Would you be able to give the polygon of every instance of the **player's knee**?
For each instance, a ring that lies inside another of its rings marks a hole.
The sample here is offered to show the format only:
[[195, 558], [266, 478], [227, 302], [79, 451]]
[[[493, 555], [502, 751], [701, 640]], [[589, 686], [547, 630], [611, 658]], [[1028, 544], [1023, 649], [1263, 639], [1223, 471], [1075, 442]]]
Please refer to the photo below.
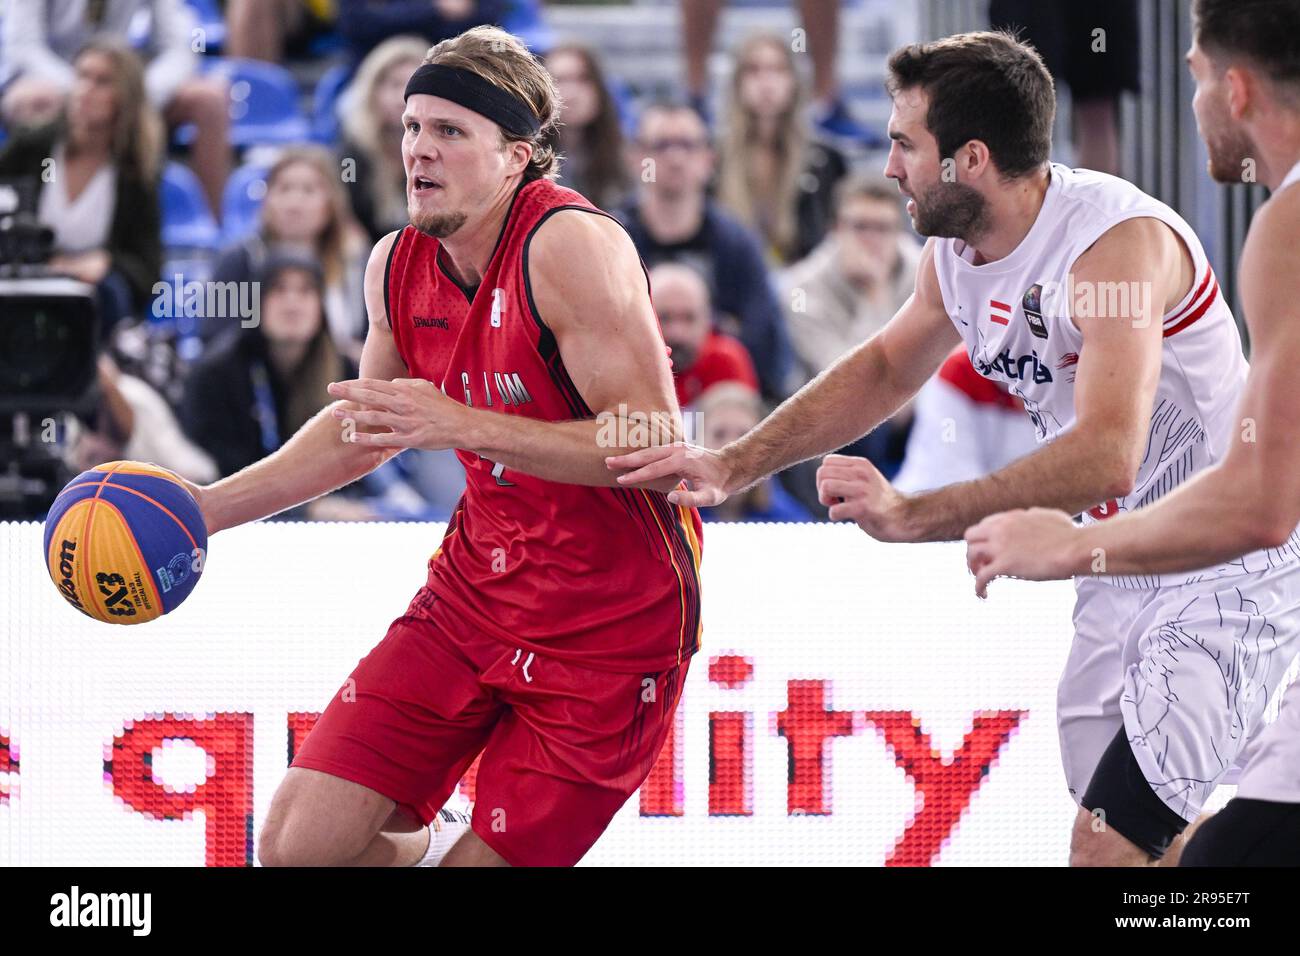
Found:
[[341, 848], [336, 841], [325, 841], [314, 834], [310, 821], [302, 818], [294, 804], [283, 807], [273, 806], [259, 833], [257, 848], [257, 857], [260, 864], [267, 867], [324, 866], [339, 862], [336, 857]]
[[1104, 866], [1108, 864], [1102, 842], [1093, 826], [1094, 819], [1091, 813], [1081, 809], [1072, 827], [1069, 854], [1069, 866], [1076, 867]]
[[259, 833], [257, 848], [257, 860], [263, 867], [280, 867], [294, 865], [284, 850], [281, 827], [273, 826], [269, 820], [264, 824]]
[[257, 849], [257, 857], [260, 864], [266, 867], [284, 867], [327, 866], [345, 861], [338, 859], [337, 846], [324, 846], [321, 841], [313, 839], [309, 828], [268, 820], [260, 832]]
[[1071, 833], [1069, 863], [1070, 867], [1089, 867], [1138, 866], [1150, 863], [1152, 856], [1105, 823], [1105, 816], [1080, 808]]

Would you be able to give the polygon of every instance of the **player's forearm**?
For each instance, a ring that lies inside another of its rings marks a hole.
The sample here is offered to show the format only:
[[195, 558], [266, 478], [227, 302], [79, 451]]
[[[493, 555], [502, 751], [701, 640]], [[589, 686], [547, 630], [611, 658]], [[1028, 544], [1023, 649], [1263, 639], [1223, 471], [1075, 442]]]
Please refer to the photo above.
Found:
[[349, 403], [332, 403], [311, 419], [277, 451], [248, 467], [203, 489], [202, 504], [210, 533], [279, 513], [348, 484], [375, 469], [397, 451], [356, 444], [344, 440], [348, 431], [330, 414], [336, 405]]
[[[644, 418], [603, 413], [594, 420], [549, 422], [519, 416], [472, 410], [466, 430], [464, 447], [509, 469], [551, 481], [592, 486], [616, 486], [616, 475], [606, 464], [606, 457], [660, 444], [670, 444], [683, 436], [680, 421], [671, 411], [656, 412]], [[666, 492], [677, 486], [676, 478], [666, 478], [634, 486]]]
[[1121, 455], [1113, 442], [1092, 437], [1077, 429], [1000, 470], [982, 478], [956, 484], [907, 498], [907, 522], [910, 541], [945, 541], [962, 539], [966, 529], [992, 514], [1015, 509], [1034, 507], [1054, 508], [1075, 515], [1104, 501], [1125, 495], [1133, 479], [1126, 465], [1127, 456]]
[[1072, 559], [1074, 573], [1153, 574], [1192, 571], [1217, 565], [1258, 549], [1281, 544], [1281, 539], [1300, 518], [1300, 501], [1279, 521], [1270, 520], [1269, 484], [1243, 475], [1223, 465], [1200, 473], [1153, 505], [1080, 529]]
[[892, 383], [879, 345], [870, 341], [846, 355], [807, 384], [746, 435], [722, 449], [731, 469], [728, 493], [740, 492], [770, 475], [812, 457], [833, 452], [861, 437], [898, 409], [911, 395]]

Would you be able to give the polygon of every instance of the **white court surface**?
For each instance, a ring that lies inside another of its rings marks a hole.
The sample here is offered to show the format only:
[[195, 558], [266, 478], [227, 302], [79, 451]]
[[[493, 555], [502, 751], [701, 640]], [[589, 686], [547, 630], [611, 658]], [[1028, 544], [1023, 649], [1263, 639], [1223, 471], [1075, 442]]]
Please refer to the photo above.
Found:
[[[849, 525], [706, 525], [704, 544], [704, 649], [693, 661], [680, 710], [679, 771], [658, 794], [675, 815], [643, 816], [637, 795], [623, 808], [583, 864], [667, 865], [929, 863], [933, 865], [1064, 864], [1075, 808], [1064, 787], [1055, 724], [1056, 683], [1068, 648], [1074, 592], [1070, 583], [995, 582], [987, 603], [975, 599], [961, 544], [884, 546]], [[114, 627], [82, 617], [59, 596], [42, 563], [40, 524], [0, 524], [0, 865], [194, 865], [245, 860], [288, 761], [289, 713], [318, 712], [421, 585], [442, 525], [260, 523], [214, 537], [202, 579], [187, 603], [164, 619], [134, 627]], [[710, 713], [745, 713], [748, 760], [719, 760], [719, 777], [710, 814]], [[737, 688], [710, 681], [709, 660], [722, 654], [745, 658], [753, 675]], [[128, 765], [131, 744], [164, 725], [168, 741]], [[792, 739], [777, 733], [783, 718], [800, 740], [795, 790], [788, 785]], [[104, 760], [115, 755], [116, 794]], [[840, 731], [821, 741], [819, 724]]]

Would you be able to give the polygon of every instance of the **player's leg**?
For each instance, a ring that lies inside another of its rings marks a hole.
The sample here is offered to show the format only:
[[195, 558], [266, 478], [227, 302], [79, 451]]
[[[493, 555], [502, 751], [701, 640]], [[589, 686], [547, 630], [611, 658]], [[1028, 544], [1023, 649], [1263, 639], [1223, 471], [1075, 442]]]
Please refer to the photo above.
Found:
[[445, 867], [510, 867], [509, 863], [471, 830], [466, 832], [443, 858], [439, 866]]
[[364, 851], [346, 865], [353, 866], [376, 866], [395, 867], [440, 865], [459, 840], [469, 832], [471, 818], [468, 812], [448, 807], [441, 807], [426, 826], [420, 815], [399, 806]]
[[[1118, 731], [1123, 731], [1123, 716], [1118, 703], [1123, 684], [1123, 642], [1118, 623], [1135, 615], [1141, 603], [1141, 595], [1087, 579], [1076, 580], [1077, 598], [1073, 614], [1074, 636], [1058, 688], [1057, 717], [1062, 763], [1069, 793], [1080, 804], [1096, 769]], [[1080, 865], [1097, 855], [1127, 855], [1125, 845], [1114, 843], [1118, 835], [1105, 826], [1104, 816], [1095, 816], [1088, 807], [1081, 807], [1070, 832], [1070, 863]]]
[[[258, 857], [263, 866], [313, 866], [346, 864], [361, 856], [375, 840], [382, 827], [393, 815], [395, 803], [392, 799], [366, 787], [326, 773], [300, 767], [290, 767], [274, 796], [258, 842]], [[392, 834], [395, 838], [390, 844], [394, 857], [399, 856], [403, 838], [407, 844], [419, 837], [418, 833]]]
[[[1080, 804], [1104, 818], [1106, 826], [1158, 861], [1188, 824], [1199, 817], [1206, 799], [1235, 762], [1246, 743], [1256, 731], [1295, 651], [1293, 636], [1300, 627], [1300, 567], [1154, 590], [1131, 625], [1125, 648], [1124, 690], [1119, 700], [1125, 726], [1108, 745]], [[1076, 827], [1083, 862], [1117, 865], [1132, 857], [1127, 847]]]
[[1300, 803], [1264, 801], [1250, 798], [1234, 797], [1223, 809], [1206, 822], [1190, 840], [1182, 855], [1181, 867], [1226, 866], [1300, 866]]
[[1189, 841], [1181, 866], [1300, 865], [1300, 680], [1287, 687], [1276, 718], [1253, 742], [1235, 797]]
[[1072, 832], [1070, 862], [1072, 866], [1145, 866], [1161, 859], [1179, 838], [1189, 822], [1169, 807], [1154, 791], [1136, 760], [1127, 729], [1121, 726], [1104, 752], [1080, 801], [1081, 806]]
[[571, 866], [580, 860], [605, 830], [612, 818], [649, 774], [673, 721], [689, 662], [652, 675], [598, 672], [541, 656], [509, 651], [483, 673], [484, 682], [495, 687], [509, 706], [484, 749], [478, 772], [471, 836], [465, 836], [443, 863], [497, 864], [497, 858], [511, 865]]
[[[1069, 836], [1071, 865], [1147, 865], [1155, 858], [1109, 822], [1107, 812], [1124, 814], [1131, 806], [1149, 806], [1149, 788], [1145, 783], [1131, 792], [1097, 792], [1084, 799], [1105, 755], [1124, 757], [1124, 750], [1110, 751], [1116, 737], [1123, 735], [1123, 718], [1119, 701], [1124, 680], [1123, 622], [1137, 617], [1144, 600], [1142, 593], [1118, 589], [1096, 581], [1082, 580], [1076, 583], [1078, 598], [1074, 613], [1075, 636], [1058, 691], [1058, 721], [1063, 762], [1070, 793], [1081, 806]], [[1175, 861], [1183, 843], [1175, 829], [1164, 852]], [[1134, 832], [1134, 826], [1125, 820], [1124, 832]], [[1123, 779], [1124, 762], [1118, 764]]]
[[447, 630], [447, 623], [432, 597], [422, 589], [405, 615], [394, 622], [383, 640], [360, 663], [305, 739], [276, 795], [259, 839], [259, 858], [267, 865], [408, 865], [442, 849], [464, 826], [453, 819], [439, 818], [439, 810], [482, 747], [502, 709], [478, 684], [478, 669]]
[[1168, 869], [1172, 866], [1178, 866], [1183, 859], [1183, 852], [1187, 847], [1187, 843], [1204, 824], [1206, 820], [1213, 817], [1214, 813], [1204, 813], [1187, 825], [1187, 829], [1174, 838], [1174, 842], [1169, 844], [1169, 848], [1161, 858], [1153, 864], [1157, 866], [1163, 866]]
[[426, 825], [417, 815], [395, 806], [394, 801], [370, 789], [330, 775], [302, 768], [290, 768], [283, 784], [276, 793], [259, 841], [258, 857], [263, 866], [414, 866], [434, 856], [433, 866], [469, 828], [469, 814], [447, 810]]

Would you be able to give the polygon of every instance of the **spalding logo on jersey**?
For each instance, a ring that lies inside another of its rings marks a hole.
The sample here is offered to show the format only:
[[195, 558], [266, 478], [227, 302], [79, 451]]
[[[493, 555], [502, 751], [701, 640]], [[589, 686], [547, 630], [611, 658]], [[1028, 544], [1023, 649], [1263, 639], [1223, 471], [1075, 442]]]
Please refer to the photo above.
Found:
[[1042, 339], [1048, 339], [1048, 329], [1043, 321], [1041, 300], [1042, 290], [1042, 285], [1036, 283], [1026, 291], [1022, 300], [1023, 309], [1027, 323], [1033, 335]]

